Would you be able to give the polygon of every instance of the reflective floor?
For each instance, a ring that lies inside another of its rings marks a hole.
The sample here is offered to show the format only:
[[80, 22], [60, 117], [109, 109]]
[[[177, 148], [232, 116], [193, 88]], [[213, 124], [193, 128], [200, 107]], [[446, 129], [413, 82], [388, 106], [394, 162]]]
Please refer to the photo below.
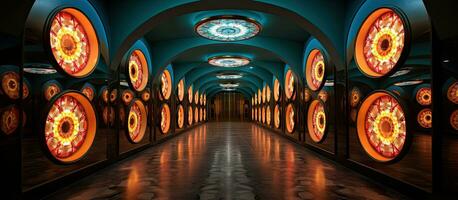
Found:
[[350, 170], [325, 159], [290, 141], [278, 135], [250, 123], [228, 122], [224, 123], [209, 123], [198, 127], [160, 144], [98, 172], [52, 195], [49, 199], [211, 199], [362, 199], [405, 199], [407, 198]]

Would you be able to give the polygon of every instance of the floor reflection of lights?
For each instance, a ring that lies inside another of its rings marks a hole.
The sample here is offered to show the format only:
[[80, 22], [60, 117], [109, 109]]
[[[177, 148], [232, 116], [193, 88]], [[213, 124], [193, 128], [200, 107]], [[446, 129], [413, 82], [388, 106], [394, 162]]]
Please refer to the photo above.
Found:
[[87, 178], [55, 194], [50, 199], [66, 199], [72, 197], [84, 199], [191, 199], [331, 199], [365, 199], [369, 197], [376, 199], [395, 199], [403, 197], [385, 187], [377, 185], [355, 173], [320, 157], [301, 146], [254, 124], [232, 122], [234, 123], [208, 123], [181, 134], [170, 140], [144, 151], [94, 174]]

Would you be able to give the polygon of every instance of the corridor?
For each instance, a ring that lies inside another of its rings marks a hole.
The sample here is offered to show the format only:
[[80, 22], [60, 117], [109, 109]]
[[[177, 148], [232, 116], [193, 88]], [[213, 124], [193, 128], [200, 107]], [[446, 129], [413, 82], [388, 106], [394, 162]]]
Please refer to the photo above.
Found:
[[251, 123], [227, 122], [221, 123], [214, 122], [204, 124], [181, 134], [163, 143], [148, 149], [97, 172], [49, 196], [50, 199], [404, 199], [407, 198], [358, 174], [346, 168], [328, 160], [278, 135]]

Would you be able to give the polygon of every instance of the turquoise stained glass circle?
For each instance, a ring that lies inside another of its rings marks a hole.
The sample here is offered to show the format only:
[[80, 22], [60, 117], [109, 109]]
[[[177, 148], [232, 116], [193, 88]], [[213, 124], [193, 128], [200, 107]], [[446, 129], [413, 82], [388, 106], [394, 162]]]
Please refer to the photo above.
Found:
[[237, 67], [244, 66], [250, 63], [250, 59], [245, 57], [239, 56], [216, 56], [208, 59], [208, 63], [211, 65], [219, 67]]
[[197, 33], [201, 36], [212, 40], [223, 41], [227, 42], [245, 40], [253, 37], [257, 35], [261, 30], [261, 25], [256, 21], [252, 19], [240, 16], [214, 16], [216, 17], [207, 18], [202, 20], [196, 24], [195, 29]]

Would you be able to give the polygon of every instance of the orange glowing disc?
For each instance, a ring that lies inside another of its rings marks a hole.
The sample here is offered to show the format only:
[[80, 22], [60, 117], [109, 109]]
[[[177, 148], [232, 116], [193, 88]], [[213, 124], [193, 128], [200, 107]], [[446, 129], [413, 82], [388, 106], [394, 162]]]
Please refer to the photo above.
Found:
[[351, 91], [349, 96], [350, 100], [349, 98], [350, 106], [353, 107], [357, 107], [357, 106], [359, 103], [362, 97], [362, 94], [360, 90], [356, 87], [353, 87]]
[[188, 100], [190, 104], [193, 102], [193, 86], [190, 86], [188, 89]]
[[325, 78], [325, 62], [324, 57], [320, 50], [316, 49], [315, 49], [310, 52], [310, 53], [307, 59], [306, 66], [306, 72], [305, 70], [307, 84], [310, 89], [314, 91], [318, 90], [323, 86]]
[[126, 89], [124, 91], [123, 89], [121, 96], [122, 100], [125, 105], [129, 105], [131, 101], [132, 101], [134, 97], [134, 93], [130, 90]]
[[81, 12], [73, 8], [65, 8], [58, 12], [52, 19], [49, 36], [50, 36], [50, 45], [52, 53], [59, 67], [67, 74], [73, 77], [81, 78], [91, 74], [94, 70], [98, 61], [99, 53], [99, 47], [97, 35], [89, 19]]
[[323, 141], [325, 135], [326, 127], [326, 114], [324, 104], [322, 101], [318, 100], [314, 100], [311, 104], [308, 110], [307, 121], [307, 125], [309, 133], [310, 138], [315, 142], [318, 143]]
[[102, 114], [103, 120], [105, 125], [110, 126], [112, 126], [114, 123], [115, 115], [115, 111], [113, 107], [111, 107], [105, 106], [103, 109]]
[[285, 80], [285, 94], [287, 99], [292, 99], [295, 93], [295, 79], [292, 70], [288, 70], [286, 73]]
[[160, 124], [161, 132], [164, 134], [168, 133], [170, 129], [170, 125], [171, 119], [170, 107], [166, 104], [163, 104], [161, 110], [161, 115]]
[[182, 105], [179, 105], [178, 107], [177, 118], [177, 122], [178, 128], [181, 128], [179, 129], [183, 128], [184, 124], [184, 119], [185, 115], [184, 113], [184, 109]]
[[432, 101], [432, 95], [431, 88], [427, 87], [423, 87], [419, 89], [418, 90], [416, 94], [416, 99], [419, 104], [424, 106], [431, 105]]
[[19, 126], [19, 109], [15, 106], [9, 106], [1, 111], [0, 118], [1, 116], [0, 127], [2, 132], [6, 135], [10, 135], [16, 131]]
[[192, 106], [189, 106], [188, 109], [188, 125], [192, 125], [193, 123], [193, 110]]
[[275, 102], [278, 102], [280, 98], [280, 81], [279, 83], [278, 79], [275, 78], [274, 83], [274, 88], [273, 93]]
[[417, 121], [420, 126], [424, 128], [431, 128], [432, 126], [432, 110], [428, 108], [425, 108], [420, 111], [417, 116]]
[[56, 81], [52, 80], [47, 82], [44, 84], [44, 98], [48, 101], [56, 95], [60, 93], [62, 90], [60, 84]]
[[91, 84], [87, 83], [81, 88], [81, 93], [83, 93], [91, 102], [94, 98], [95, 94], [95, 89]]
[[88, 99], [83, 94], [75, 92], [66, 92], [61, 95], [53, 102], [52, 102], [46, 118], [44, 132], [47, 148], [53, 157], [57, 160], [63, 163], [69, 163], [74, 162], [82, 158], [89, 150], [93, 143], [95, 137], [97, 125], [95, 110]]
[[286, 108], [285, 113], [285, 118], [286, 128], [289, 134], [294, 132], [295, 124], [295, 111], [293, 106], [290, 102]]
[[141, 100], [135, 99], [137, 100], [132, 101], [129, 107], [129, 111], [127, 120], [128, 134], [128, 139], [133, 143], [139, 143], [143, 138], [145, 134], [147, 126], [147, 118], [146, 109], [144, 105]]
[[172, 93], [172, 81], [170, 72], [168, 70], [164, 70], [164, 71], [161, 75], [161, 94], [164, 99], [167, 100], [169, 99]]
[[269, 125], [271, 124], [271, 111], [270, 106], [267, 106], [266, 111], [266, 124]]
[[391, 9], [387, 8], [382, 8], [375, 11], [365, 20], [360, 29], [357, 36], [355, 46], [355, 56], [357, 65], [364, 74], [370, 77], [381, 77], [391, 72], [398, 62], [404, 49], [405, 35], [405, 30], [403, 21], [399, 15]]
[[110, 102], [112, 102], [112, 103], [116, 101], [118, 96], [118, 92], [117, 89], [113, 89], [110, 94]]
[[456, 81], [454, 81], [449, 87], [447, 91], [447, 97], [449, 100], [450, 101], [455, 104], [458, 104], [458, 82]]
[[145, 56], [142, 51], [137, 49], [133, 51], [129, 58], [128, 65], [128, 72], [129, 82], [135, 91], [141, 91], [146, 88], [148, 81], [148, 77], [149, 73], [148, 64]]
[[327, 91], [323, 90], [321, 90], [318, 94], [319, 99], [320, 99], [325, 103], [327, 102], [328, 96], [329, 96]]
[[274, 109], [274, 122], [275, 128], [278, 128], [276, 129], [280, 128], [280, 121], [281, 123], [280, 116], [280, 110], [279, 105], [276, 105]]
[[145, 89], [141, 95], [142, 100], [146, 102], [150, 99], [151, 96], [150, 91], [148, 88], [146, 89]]
[[178, 99], [181, 103], [183, 101], [184, 97], [185, 90], [184, 87], [185, 87], [184, 83], [184, 79], [181, 79], [178, 84], [177, 87], [177, 93]]
[[197, 107], [194, 107], [194, 121], [195, 123], [199, 122], [199, 111]]
[[450, 119], [450, 124], [453, 129], [458, 131], [458, 110], [456, 110], [451, 114]]

